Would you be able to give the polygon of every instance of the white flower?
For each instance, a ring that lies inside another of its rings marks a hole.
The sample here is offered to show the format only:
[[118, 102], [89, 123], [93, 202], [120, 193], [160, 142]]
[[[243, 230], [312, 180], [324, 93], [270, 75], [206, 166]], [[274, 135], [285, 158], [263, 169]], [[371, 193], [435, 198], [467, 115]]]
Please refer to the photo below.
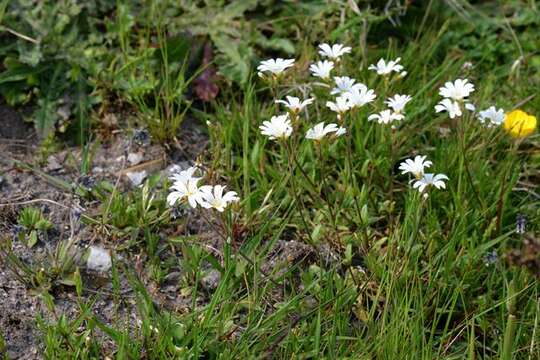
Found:
[[443, 174], [438, 174], [436, 175], [431, 173], [427, 173], [420, 179], [415, 181], [412, 188], [418, 189], [419, 192], [423, 192], [427, 187], [432, 185], [438, 189], [445, 189], [446, 187], [444, 180], [448, 180], [447, 176]]
[[391, 108], [392, 108], [395, 113], [402, 113], [404, 110], [405, 105], [412, 99], [411, 96], [407, 95], [403, 95], [395, 94], [393, 98], [389, 98], [384, 102]]
[[286, 59], [279, 58], [275, 59], [269, 59], [261, 62], [257, 69], [260, 73], [265, 72], [269, 72], [273, 74], [279, 74], [288, 68], [293, 66], [295, 61], [294, 59]]
[[350, 91], [353, 87], [354, 84], [356, 80], [346, 76], [342, 76], [344, 77], [334, 77], [334, 80], [336, 84], [335, 88], [330, 91], [332, 95], [345, 93]]
[[223, 193], [225, 186], [220, 185], [210, 186], [206, 185], [201, 187], [201, 195], [202, 199], [201, 206], [205, 208], [213, 208], [219, 211], [219, 212], [223, 212], [230, 202], [234, 202], [239, 201], [239, 197], [238, 197], [236, 192], [232, 191], [229, 191], [224, 194]]
[[461, 101], [468, 97], [475, 89], [473, 84], [468, 82], [468, 79], [458, 79], [453, 82], [446, 82], [443, 87], [439, 88], [439, 94], [443, 97], [452, 99], [456, 101]]
[[345, 127], [339, 127], [337, 131], [335, 133], [336, 136], [339, 137], [343, 135], [347, 132]]
[[462, 112], [459, 103], [455, 101], [453, 101], [447, 98], [445, 98], [435, 106], [435, 109], [437, 113], [444, 111], [446, 111], [449, 113], [449, 117], [452, 119], [458, 116], [458, 117], [462, 115]]
[[369, 121], [375, 120], [380, 124], [388, 124], [394, 121], [395, 120], [401, 120], [405, 117], [401, 114], [395, 113], [390, 110], [387, 109], [382, 111], [378, 114], [371, 114], [368, 118]]
[[169, 188], [173, 191], [169, 194], [167, 198], [167, 202], [169, 206], [173, 206], [180, 200], [187, 198], [189, 204], [192, 208], [196, 208], [197, 204], [201, 204], [202, 200], [202, 194], [198, 186], [199, 178], [195, 178], [185, 181], [177, 181]]
[[326, 60], [322, 61], [320, 61], [315, 64], [310, 65], [310, 72], [311, 70], [313, 76], [325, 79], [329, 78], [331, 70], [334, 68], [334, 62]]
[[303, 110], [303, 108], [312, 103], [313, 103], [314, 99], [312, 98], [307, 99], [303, 101], [300, 101], [299, 97], [286, 96], [287, 101], [283, 100], [277, 100], [274, 102], [284, 104], [287, 108], [294, 112], [298, 112], [302, 110]]
[[414, 159], [407, 159], [399, 165], [399, 170], [402, 170], [402, 174], [410, 173], [414, 175], [418, 179], [422, 177], [424, 173], [424, 169], [430, 167], [433, 163], [430, 161], [425, 161], [427, 156], [416, 155]]
[[479, 112], [478, 117], [481, 123], [489, 127], [501, 125], [504, 122], [505, 116], [504, 110], [502, 108], [497, 110], [495, 106], [491, 106], [487, 109]]
[[346, 92], [344, 96], [348, 97], [351, 107], [360, 107], [364, 105], [373, 101], [376, 97], [374, 90], [368, 89], [367, 86], [361, 83], [353, 85], [350, 91]]
[[336, 113], [338, 113], [338, 118], [350, 109], [351, 109], [351, 103], [348, 97], [344, 95], [337, 97], [335, 102], [327, 101], [326, 106]]
[[[377, 74], [382, 75], [387, 75], [391, 73], [392, 72], [402, 73], [404, 68], [399, 63], [401, 59], [399, 56], [396, 60], [390, 61], [388, 63], [383, 59], [382, 58], [378, 61], [376, 65], [373, 64], [368, 67], [369, 70], [373, 70], [377, 72]], [[405, 71], [405, 73], [403, 76], [407, 73]]]
[[324, 57], [327, 57], [333, 59], [337, 59], [343, 55], [343, 54], [350, 53], [351, 51], [351, 47], [346, 47], [341, 44], [335, 44], [331, 46], [328, 44], [324, 43], [320, 45], [319, 46], [319, 50], [320, 48], [319, 54]]
[[264, 121], [260, 128], [262, 134], [267, 136], [271, 139], [283, 139], [287, 138], [291, 135], [292, 131], [292, 127], [289, 118], [288, 114], [284, 114], [286, 115], [273, 116], [270, 121]]
[[306, 134], [306, 138], [314, 140], [319, 141], [326, 135], [332, 132], [336, 132], [339, 130], [337, 124], [333, 123], [331, 123], [325, 126], [324, 122], [320, 122], [312, 128], [309, 129]]
[[174, 181], [179, 181], [186, 182], [190, 180], [197, 180], [201, 179], [193, 176], [195, 172], [197, 169], [197, 167], [189, 167], [188, 169], [177, 172], [176, 172], [169, 178]]

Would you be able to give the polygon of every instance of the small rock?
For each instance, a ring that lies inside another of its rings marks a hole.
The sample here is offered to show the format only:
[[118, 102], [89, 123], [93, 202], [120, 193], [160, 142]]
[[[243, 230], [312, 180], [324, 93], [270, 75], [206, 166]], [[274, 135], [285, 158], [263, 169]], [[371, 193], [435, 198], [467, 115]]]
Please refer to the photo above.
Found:
[[97, 166], [92, 169], [92, 173], [103, 173], [104, 171], [104, 169], [102, 168], [103, 167]]
[[47, 164], [45, 168], [45, 170], [49, 171], [53, 171], [57, 170], [62, 169], [62, 166], [58, 159], [53, 155], [52, 155], [47, 158]]
[[188, 161], [182, 161], [178, 163], [170, 165], [170, 166], [165, 169], [166, 172], [169, 176], [180, 172], [187, 169], [191, 167], [193, 165]]
[[58, 107], [57, 112], [57, 113], [61, 119], [65, 121], [69, 119], [72, 114], [71, 113], [71, 104], [65, 104], [63, 105]]
[[145, 129], [136, 129], [133, 134], [133, 140], [137, 145], [142, 146], [144, 147], [149, 145], [151, 141], [149, 132]]
[[89, 246], [89, 253], [87, 261], [87, 265], [88, 269], [100, 272], [105, 272], [109, 271], [112, 265], [111, 255], [110, 257], [109, 251], [101, 247], [93, 246]]
[[204, 288], [208, 290], [212, 290], [216, 289], [220, 281], [221, 277], [221, 273], [217, 270], [214, 269], [210, 271], [201, 279], [201, 283]]
[[129, 153], [127, 159], [128, 161], [132, 166], [135, 165], [139, 164], [143, 159], [143, 155], [140, 153]]
[[179, 173], [182, 169], [179, 165], [175, 164], [171, 164], [173, 165], [168, 166], [165, 170], [166, 175], [169, 176], [173, 175], [174, 174]]
[[88, 175], [83, 175], [79, 177], [77, 181], [79, 185], [88, 191], [90, 191], [95, 187], [96, 183], [95, 179], [92, 176]]
[[145, 170], [138, 172], [130, 172], [126, 173], [126, 175], [131, 182], [133, 186], [137, 186], [141, 185], [144, 180], [147, 176], [147, 174]]

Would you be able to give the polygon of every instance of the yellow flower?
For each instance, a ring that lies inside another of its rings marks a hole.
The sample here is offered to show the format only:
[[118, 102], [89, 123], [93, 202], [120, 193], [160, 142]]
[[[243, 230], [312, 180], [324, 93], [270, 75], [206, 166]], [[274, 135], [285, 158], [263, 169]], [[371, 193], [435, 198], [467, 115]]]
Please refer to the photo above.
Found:
[[521, 110], [514, 110], [506, 115], [504, 123], [504, 129], [509, 132], [511, 136], [516, 137], [525, 137], [529, 135], [535, 131], [537, 124], [537, 120], [535, 116], [527, 114], [527, 113]]

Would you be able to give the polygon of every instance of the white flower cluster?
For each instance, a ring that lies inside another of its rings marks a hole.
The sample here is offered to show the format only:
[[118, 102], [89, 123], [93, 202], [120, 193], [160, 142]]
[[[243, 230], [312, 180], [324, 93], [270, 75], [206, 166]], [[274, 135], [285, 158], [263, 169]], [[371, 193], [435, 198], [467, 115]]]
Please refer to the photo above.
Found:
[[[374, 101], [376, 97], [374, 90], [370, 89], [365, 85], [348, 76], [333, 76], [334, 86], [329, 93], [336, 96], [335, 100], [326, 102], [326, 106], [336, 114], [339, 122], [347, 112], [355, 108], [359, 108]], [[324, 44], [319, 45], [319, 54], [331, 60], [322, 60], [310, 65], [310, 70], [313, 76], [325, 80], [329, 80], [335, 65], [343, 55], [351, 52], [351, 48], [340, 44]], [[377, 114], [372, 114], [368, 117], [370, 121], [374, 120], [381, 124], [389, 124], [395, 121], [404, 119], [404, 112], [405, 106], [412, 98], [408, 95], [397, 94], [384, 102], [390, 107]], [[265, 121], [261, 127], [262, 133], [272, 139], [278, 139], [287, 138], [292, 132], [292, 127], [289, 119], [282, 115], [273, 117], [269, 121]], [[378, 75], [388, 76], [392, 73], [398, 73], [400, 77], [406, 76], [406, 72], [400, 63], [401, 57], [394, 60], [388, 61], [381, 59], [375, 64], [370, 65], [368, 69], [376, 71]], [[283, 59], [279, 58], [262, 61], [258, 68], [259, 71], [268, 71], [275, 75], [279, 74], [294, 64], [294, 59]], [[339, 136], [347, 132], [345, 128], [339, 127], [339, 131], [331, 131], [338, 126], [332, 123], [326, 127], [322, 124], [317, 124], [318, 128], [313, 128], [308, 131], [307, 138], [321, 140], [316, 134], [323, 136], [332, 132]], [[294, 113], [298, 113], [315, 100], [311, 98], [302, 102], [299, 98], [287, 96], [287, 100], [276, 100], [277, 103], [283, 104]], [[321, 127], [329, 132], [319, 131]]]
[[468, 98], [471, 93], [475, 91], [474, 85], [467, 80], [469, 79], [458, 79], [453, 82], [446, 82], [439, 90], [439, 95], [444, 98], [435, 107], [436, 113], [446, 111], [451, 119], [462, 115], [462, 104], [468, 111], [475, 111], [475, 106], [469, 102]]
[[416, 178], [410, 182], [414, 183], [412, 187], [422, 193], [431, 186], [433, 186], [438, 189], [445, 189], [446, 185], [444, 181], [449, 179], [445, 174], [424, 173], [424, 169], [431, 167], [432, 163], [431, 161], [426, 161], [427, 156], [418, 155], [413, 159], [408, 159], [401, 163], [399, 167], [403, 174], [410, 173]]
[[394, 121], [398, 121], [404, 119], [404, 110], [405, 106], [412, 98], [408, 95], [400, 95], [398, 94], [393, 97], [387, 99], [385, 102], [389, 107], [389, 109], [384, 110], [377, 114], [371, 114], [368, 118], [369, 121], [376, 121], [380, 124], [389, 124]]
[[[376, 121], [380, 124], [390, 124], [395, 121], [399, 121], [404, 119], [404, 111], [406, 104], [413, 98], [409, 95], [403, 95], [397, 94], [389, 98], [385, 102], [389, 107], [389, 109], [382, 110], [380, 113], [372, 114], [368, 117], [368, 121]], [[394, 72], [399, 74], [399, 77], [404, 77], [407, 73], [402, 65], [398, 63], [402, 59], [398, 57], [397, 59], [388, 61], [381, 59], [375, 64], [370, 65], [367, 69], [375, 71], [380, 75], [387, 76]]]
[[[320, 44], [319, 53], [325, 59], [310, 65], [309, 70], [313, 76], [332, 84], [330, 92], [335, 98], [326, 102], [326, 107], [336, 114], [338, 122], [341, 124], [346, 113], [353, 109], [361, 107], [374, 101], [376, 97], [374, 90], [348, 76], [330, 76], [336, 64], [340, 62], [342, 56], [351, 52], [351, 48], [338, 44]], [[279, 104], [283, 104], [288, 110], [288, 114], [274, 116], [268, 121], [264, 121], [260, 128], [262, 134], [273, 140], [283, 140], [291, 136], [298, 113], [314, 102], [315, 98], [309, 98], [303, 101], [298, 97], [287, 96], [285, 100], [275, 100]], [[408, 159], [400, 164], [399, 168], [403, 174], [410, 173], [414, 175], [413, 188], [418, 190], [426, 196], [425, 191], [430, 187], [445, 189], [448, 177], [443, 174], [424, 173], [424, 169], [432, 165], [432, 161], [426, 161], [426, 156], [419, 156], [412, 159]], [[445, 99], [435, 108], [438, 112], [444, 110], [449, 112], [451, 117], [461, 115], [461, 103], [468, 109], [472, 106], [467, 99], [470, 93], [474, 91], [474, 86], [467, 81], [458, 79], [455, 83], [448, 82], [439, 92]], [[368, 116], [368, 121], [375, 121], [381, 124], [388, 124], [405, 119], [405, 107], [413, 98], [409, 95], [396, 94], [383, 101], [389, 108]], [[346, 128], [335, 123], [326, 124], [322, 121], [308, 130], [305, 136], [309, 140], [320, 141], [331, 134], [336, 138], [347, 133]], [[371, 65], [367, 68], [386, 78], [395, 73], [401, 78], [407, 74], [400, 62], [401, 58], [388, 61], [382, 58], [375, 64]], [[261, 62], [258, 71], [270, 71], [275, 74], [279, 74], [288, 67], [292, 66], [294, 60], [272, 59]], [[480, 113], [485, 121], [498, 122], [498, 114], [494, 115], [492, 110]], [[273, 70], [268, 70], [269, 64], [277, 68]], [[283, 64], [278, 67], [274, 64]]]
[[356, 83], [356, 80], [346, 76], [341, 77], [334, 77], [335, 86], [330, 93], [332, 95], [337, 95], [335, 101], [327, 101], [326, 105], [331, 110], [337, 113], [338, 121], [348, 111], [352, 109], [361, 107], [375, 100], [376, 96], [373, 89], [369, 89], [364, 83]]
[[229, 203], [238, 201], [239, 199], [236, 192], [232, 191], [224, 192], [225, 186], [219, 185], [212, 186], [208, 185], [199, 186], [198, 183], [203, 178], [193, 176], [197, 170], [196, 166], [172, 175], [170, 179], [174, 182], [170, 189], [171, 191], [166, 199], [169, 206], [175, 206], [180, 200], [187, 200], [190, 206], [194, 208], [198, 206], [208, 209], [212, 208], [217, 210], [222, 213], [229, 204]]
[[[463, 115], [462, 106], [469, 111], [475, 111], [476, 107], [472, 104], [468, 98], [471, 93], [475, 91], [474, 85], [467, 79], [458, 79], [453, 82], [447, 82], [439, 89], [439, 93], [443, 98], [435, 107], [436, 112], [448, 112], [450, 118], [453, 119]], [[487, 127], [499, 126], [503, 124], [505, 117], [505, 113], [503, 109], [498, 109], [494, 106], [490, 106], [489, 108], [478, 112], [477, 117], [480, 122]]]

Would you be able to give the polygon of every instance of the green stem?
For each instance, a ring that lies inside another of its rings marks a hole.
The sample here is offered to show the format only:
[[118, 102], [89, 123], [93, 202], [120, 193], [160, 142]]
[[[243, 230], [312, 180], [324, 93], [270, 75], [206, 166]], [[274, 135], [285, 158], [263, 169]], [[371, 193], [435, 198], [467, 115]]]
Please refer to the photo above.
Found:
[[318, 151], [319, 158], [321, 170], [321, 178], [322, 186], [321, 191], [322, 195], [321, 196], [325, 199], [328, 206], [331, 219], [333, 225], [335, 229], [337, 235], [339, 238], [339, 232], [337, 226], [336, 219], [336, 215], [335, 215], [333, 206], [330, 201], [326, 193], [327, 184], [326, 180], [325, 163], [324, 158], [322, 154], [322, 149], [321, 142], [317, 142], [316, 146]]
[[515, 283], [513, 279], [508, 285], [508, 297], [507, 304], [508, 315], [506, 327], [503, 342], [503, 346], [501, 356], [501, 360], [512, 360], [512, 349], [514, 341], [517, 322], [517, 319], [515, 315], [516, 305], [516, 298]]
[[299, 211], [300, 215], [304, 228], [304, 230], [307, 235], [311, 246], [315, 247], [315, 242], [313, 239], [309, 230], [308, 224], [304, 216], [304, 205], [303, 201], [296, 191], [296, 186], [294, 174], [294, 169], [292, 160], [294, 157], [287, 141], [283, 141], [283, 145], [285, 149], [287, 154], [287, 158], [288, 168], [290, 178], [291, 186], [291, 195], [295, 202], [297, 202], [300, 206]]
[[[351, 146], [352, 148], [352, 128], [353, 122], [352, 120], [347, 134], [345, 135], [347, 139], [346, 146], [347, 174], [348, 184], [352, 184], [353, 188], [352, 196], [354, 200], [355, 206], [357, 212], [357, 216], [361, 219], [361, 211], [356, 193], [356, 189], [358, 189], [358, 184], [357, 186], [356, 178], [353, 172], [352, 157]], [[345, 191], [342, 202], [343, 203], [345, 199], [347, 191]], [[342, 122], [345, 123], [345, 121]]]
[[485, 205], [479, 196], [479, 192], [476, 187], [474, 183], [467, 158], [467, 150], [465, 145], [466, 131], [465, 125], [464, 123], [465, 119], [463, 117], [458, 123], [459, 136], [462, 160], [468, 180], [470, 184], [477, 202], [481, 207], [483, 213], [485, 210]]
[[497, 205], [496, 228], [497, 233], [500, 233], [501, 229], [502, 220], [504, 207], [504, 201], [506, 189], [507, 184], [509, 180], [508, 177], [512, 172], [514, 168], [514, 163], [513, 159], [516, 157], [518, 146], [519, 148], [519, 144], [517, 141], [513, 143], [511, 150], [510, 155], [511, 166], [506, 167], [503, 177], [500, 189], [499, 197]]

